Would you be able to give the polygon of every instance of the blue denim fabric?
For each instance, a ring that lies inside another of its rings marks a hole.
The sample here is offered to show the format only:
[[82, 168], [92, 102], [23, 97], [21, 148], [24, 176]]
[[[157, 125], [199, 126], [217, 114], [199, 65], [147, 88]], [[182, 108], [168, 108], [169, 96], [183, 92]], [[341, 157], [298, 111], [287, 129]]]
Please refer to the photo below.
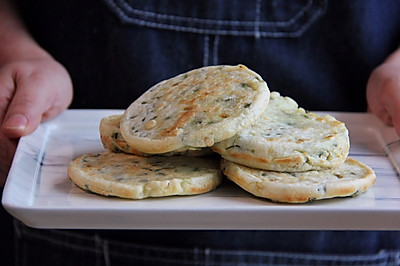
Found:
[[[138, 96], [156, 82], [200, 66], [222, 64], [244, 64], [261, 74], [271, 89], [292, 97], [304, 108], [314, 110], [365, 111], [365, 86], [370, 73], [400, 42], [400, 1], [340, 0], [271, 1], [257, 0], [251, 1], [229, 0], [168, 1], [98, 0], [73, 1], [61, 0], [17, 0], [28, 27], [37, 41], [67, 68], [71, 74], [75, 89], [75, 97], [72, 108], [126, 108]], [[57, 265], [217, 265], [255, 265], [259, 264], [300, 265], [399, 265], [400, 232], [272, 231], [139, 231], [35, 230], [15, 222], [18, 265], [50, 265], [57, 261]]]
[[[360, 252], [331, 253], [315, 252], [301, 252], [303, 245], [308, 246], [300, 239], [309, 237], [313, 238], [319, 233], [311, 232], [284, 232], [274, 231], [269, 233], [245, 231], [238, 231], [241, 236], [241, 242], [247, 241], [256, 235], [267, 237], [260, 241], [255, 241], [252, 248], [231, 248], [230, 244], [216, 248], [201, 245], [202, 239], [199, 239], [199, 245], [174, 246], [173, 239], [183, 234], [190, 237], [191, 234], [197, 237], [208, 234], [201, 231], [161, 231], [143, 232], [150, 238], [161, 238], [160, 242], [165, 241], [169, 244], [147, 244], [148, 240], [135, 239], [141, 233], [137, 231], [131, 231], [129, 235], [130, 241], [106, 237], [100, 232], [82, 233], [78, 231], [52, 230], [43, 230], [28, 228], [19, 222], [15, 222], [17, 250], [17, 265], [56, 265], [84, 265], [195, 265], [400, 265], [400, 249], [385, 249], [385, 240], [382, 236], [399, 236], [399, 232], [381, 232], [380, 247], [374, 251], [369, 248]], [[339, 235], [340, 243], [330, 243], [329, 245], [337, 244], [347, 246], [346, 242], [342, 242], [345, 236], [352, 241], [372, 241], [372, 237], [362, 238], [363, 232], [330, 232], [325, 232], [329, 237], [322, 237], [313, 244], [317, 247], [335, 239], [334, 235]], [[292, 243], [299, 246], [295, 252], [289, 249], [278, 251], [265, 248], [273, 242], [288, 244], [290, 237]], [[229, 242], [232, 232], [228, 231], [212, 232], [216, 237], [228, 237], [225, 241]], [[365, 243], [359, 242], [362, 247]], [[119, 231], [114, 231], [114, 235]], [[378, 244], [373, 241], [373, 245]]]
[[75, 88], [74, 108], [125, 108], [141, 93], [157, 82], [197, 67], [219, 64], [244, 64], [256, 71], [268, 82], [270, 89], [292, 97], [303, 107], [310, 110], [333, 110], [366, 111], [365, 86], [370, 72], [392, 51], [400, 45], [400, 2], [396, 0], [375, 1], [371, 0], [312, 0], [295, 1], [287, 0], [274, 1], [254, 0], [245, 1], [237, 0], [156, 1], [110, 0], [63, 1], [41, 0], [17, 0], [21, 5], [28, 26], [39, 43], [47, 49], [66, 66], [72, 76]]

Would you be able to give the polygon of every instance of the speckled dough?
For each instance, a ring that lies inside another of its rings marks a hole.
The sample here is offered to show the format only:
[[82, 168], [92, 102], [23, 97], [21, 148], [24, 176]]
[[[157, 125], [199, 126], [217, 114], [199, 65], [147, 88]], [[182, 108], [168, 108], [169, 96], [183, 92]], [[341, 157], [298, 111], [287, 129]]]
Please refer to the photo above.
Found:
[[[143, 156], [153, 156], [158, 154], [151, 154], [140, 152], [131, 147], [125, 140], [122, 135], [120, 129], [120, 122], [122, 115], [112, 115], [107, 117], [102, 118], [99, 127], [100, 134], [100, 138], [104, 148], [114, 152], [121, 152]], [[207, 156], [213, 154], [211, 148], [200, 148], [188, 147], [184, 147], [180, 149], [175, 151], [159, 154], [165, 156], [185, 155], [190, 156]]]
[[268, 103], [270, 93], [267, 85], [258, 74], [241, 65], [237, 66], [213, 66], [196, 69], [161, 82], [152, 87], [128, 107], [121, 120], [121, 133], [128, 144], [135, 150], [146, 153], [163, 153], [178, 150], [184, 147], [210, 147], [215, 143], [231, 137], [255, 122], [264, 111]]
[[222, 171], [227, 177], [245, 190], [256, 196], [269, 199], [276, 202], [299, 203], [303, 203], [311, 201], [339, 197], [354, 196], [364, 192], [375, 183], [376, 177], [374, 171], [363, 163], [351, 158], [347, 158], [345, 162], [336, 168], [332, 169], [316, 171], [310, 171], [295, 173], [288, 173], [268, 171], [251, 168], [222, 159], [221, 167]]
[[348, 155], [350, 145], [349, 140], [348, 131], [344, 123], [338, 121], [330, 115], [320, 116], [314, 113], [306, 112], [303, 108], [299, 108], [296, 102], [288, 97], [282, 97], [278, 92], [272, 92], [268, 106], [260, 118], [251, 126], [247, 128], [230, 138], [215, 144], [212, 149], [226, 159], [238, 163], [251, 167], [267, 170], [289, 172], [294, 172], [323, 169], [336, 167], [343, 163]]
[[161, 197], [175, 195], [190, 195], [204, 193], [214, 189], [221, 183], [222, 174], [218, 168], [220, 160], [213, 157], [189, 157], [181, 156], [163, 157], [159, 156], [143, 157], [121, 153], [115, 153], [107, 151], [103, 153], [83, 155], [74, 160], [68, 167], [68, 173], [71, 179], [75, 184], [83, 189], [99, 194], [107, 196], [114, 196], [132, 199], [141, 199], [149, 197]]

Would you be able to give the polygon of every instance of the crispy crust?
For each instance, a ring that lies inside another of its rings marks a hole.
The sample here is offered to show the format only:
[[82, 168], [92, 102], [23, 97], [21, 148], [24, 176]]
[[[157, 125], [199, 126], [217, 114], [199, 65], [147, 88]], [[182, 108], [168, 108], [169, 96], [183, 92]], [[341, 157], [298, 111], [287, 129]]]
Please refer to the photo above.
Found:
[[299, 173], [288, 173], [268, 171], [250, 168], [242, 165], [227, 161], [223, 159], [221, 163], [221, 169], [227, 177], [245, 190], [256, 196], [269, 199], [276, 202], [297, 203], [302, 203], [329, 198], [353, 196], [363, 193], [375, 183], [376, 177], [374, 171], [366, 165], [352, 158], [347, 158], [345, 162], [337, 168], [333, 169], [317, 171], [310, 171]]
[[71, 163], [68, 168], [68, 173], [72, 181], [81, 188], [95, 193], [107, 196], [114, 196], [131, 199], [141, 199], [149, 197], [161, 197], [175, 195], [191, 195], [205, 193], [217, 187], [221, 182], [222, 176], [218, 168], [218, 164], [219, 160], [214, 158], [192, 158], [180, 156], [166, 157], [152, 156], [154, 157], [142, 157], [120, 153], [107, 152], [97, 154], [89, 154], [80, 156]]
[[[158, 154], [152, 154], [140, 152], [132, 147], [126, 142], [121, 133], [120, 128], [120, 122], [122, 115], [112, 115], [107, 117], [102, 118], [99, 127], [100, 134], [100, 138], [104, 148], [113, 152], [119, 153], [121, 152], [145, 157], [150, 156], [154, 156]], [[178, 150], [160, 154], [158, 155], [167, 156], [183, 155], [196, 157], [205, 156], [209, 156], [214, 152], [209, 148], [202, 148], [184, 147]]]
[[210, 147], [215, 143], [230, 137], [255, 122], [265, 109], [268, 103], [269, 95], [269, 90], [266, 84], [259, 75], [243, 66], [215, 66], [196, 69], [161, 82], [152, 87], [134, 102], [125, 112], [121, 121], [121, 133], [128, 144], [136, 150], [146, 153], [164, 153], [180, 149], [187, 146], [192, 147]]

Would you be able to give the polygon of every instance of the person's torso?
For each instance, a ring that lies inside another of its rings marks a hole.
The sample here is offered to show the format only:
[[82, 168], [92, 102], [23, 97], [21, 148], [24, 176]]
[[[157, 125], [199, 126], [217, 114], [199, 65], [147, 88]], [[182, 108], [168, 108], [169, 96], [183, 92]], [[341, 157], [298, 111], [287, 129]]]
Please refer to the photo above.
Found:
[[20, 0], [28, 26], [39, 43], [67, 67], [73, 79], [75, 90], [75, 98], [71, 108], [125, 108], [142, 93], [157, 82], [189, 70], [207, 65], [226, 64], [244, 64], [261, 75], [267, 82], [271, 91], [278, 91], [283, 95], [291, 96], [302, 106], [310, 110], [366, 111], [365, 88], [368, 77], [374, 67], [381, 63], [390, 52], [397, 48], [400, 41], [400, 1], [331, 1], [325, 0], [305, 1], [268, 1], [260, 0], [248, 1], [232, 0], [216, 1], [212, 0], [190, 1], [138, 1], [126, 0], [76, 1]]

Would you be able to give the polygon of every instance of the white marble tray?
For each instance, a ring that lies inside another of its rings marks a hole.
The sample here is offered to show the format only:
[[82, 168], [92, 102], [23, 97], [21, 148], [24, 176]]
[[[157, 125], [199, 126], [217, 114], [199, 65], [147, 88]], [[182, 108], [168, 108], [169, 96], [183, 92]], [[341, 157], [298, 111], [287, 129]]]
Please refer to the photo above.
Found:
[[103, 148], [99, 139], [98, 126], [101, 117], [123, 112], [119, 110], [68, 110], [54, 120], [44, 123], [33, 134], [21, 139], [15, 157], [4, 191], [2, 202], [5, 208], [14, 216], [29, 226], [40, 228], [161, 229], [325, 229], [400, 230], [400, 181], [398, 177], [400, 158], [400, 141], [392, 128], [383, 126], [373, 115], [360, 113], [331, 113], [338, 119], [345, 122], [350, 132], [351, 143], [350, 156], [355, 158], [371, 166], [377, 174], [377, 181], [373, 187], [364, 194], [354, 198], [333, 199], [298, 205], [280, 204], [254, 197], [227, 181], [214, 191], [203, 195], [139, 200], [127, 200], [111, 197], [109, 198], [85, 192], [72, 184], [67, 175], [66, 169], [69, 162], [81, 154], [102, 151]]

